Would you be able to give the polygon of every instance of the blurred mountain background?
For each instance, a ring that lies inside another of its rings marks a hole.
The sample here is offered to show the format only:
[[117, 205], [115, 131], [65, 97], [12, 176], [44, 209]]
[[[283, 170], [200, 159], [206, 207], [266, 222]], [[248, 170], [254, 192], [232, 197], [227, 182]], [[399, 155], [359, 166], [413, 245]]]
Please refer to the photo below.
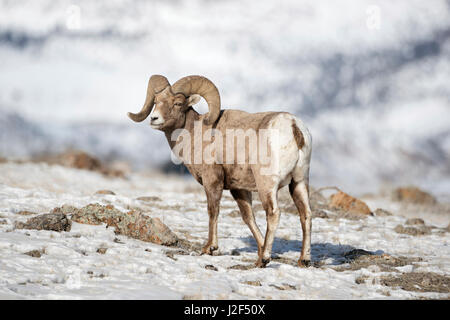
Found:
[[[234, 108], [249, 111], [289, 111], [303, 119], [313, 134], [312, 185], [337, 185], [356, 194], [377, 191], [383, 186], [413, 184], [426, 188], [436, 194], [450, 192], [450, 0], [421, 1], [407, 0], [395, 1], [367, 0], [325, 1], [175, 0], [139, 1], [125, 0], [101, 1], [0, 0], [0, 156], [7, 158], [25, 158], [46, 153], [61, 152], [69, 148], [86, 150], [105, 161], [122, 160], [129, 162], [136, 169], [167, 167], [171, 152], [163, 134], [150, 128], [147, 122], [135, 124], [126, 117], [126, 111], [139, 111], [144, 101], [148, 77], [153, 74], [164, 74], [171, 83], [186, 75], [199, 74], [210, 78], [220, 90], [223, 108]], [[208, 110], [203, 100], [196, 108], [200, 113]]]

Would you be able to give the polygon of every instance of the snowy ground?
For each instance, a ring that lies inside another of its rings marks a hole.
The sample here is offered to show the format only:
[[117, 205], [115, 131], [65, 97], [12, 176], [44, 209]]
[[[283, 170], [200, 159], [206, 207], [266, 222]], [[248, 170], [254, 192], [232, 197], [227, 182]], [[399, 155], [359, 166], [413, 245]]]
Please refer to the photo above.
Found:
[[[97, 173], [42, 164], [21, 163], [0, 163], [0, 299], [247, 299], [372, 299], [449, 298], [448, 293], [422, 292], [407, 291], [383, 285], [380, 280], [386, 273], [375, 265], [357, 270], [335, 271], [343, 255], [353, 248], [423, 260], [397, 268], [398, 272], [433, 272], [448, 276], [450, 272], [450, 234], [438, 228], [432, 230], [432, 234], [419, 237], [395, 233], [395, 225], [404, 224], [406, 218], [398, 215], [357, 220], [313, 218], [312, 253], [316, 267], [305, 269], [296, 267], [285, 262], [298, 260], [301, 243], [301, 231], [299, 218], [292, 214], [283, 213], [274, 245], [274, 254], [279, 257], [264, 269], [228, 269], [237, 265], [251, 265], [256, 259], [256, 245], [248, 229], [236, 212], [237, 206], [226, 191], [224, 195], [219, 222], [219, 238], [220, 254], [216, 256], [180, 255], [167, 256], [167, 252], [175, 249], [140, 241], [117, 235], [109, 228], [74, 223], [70, 232], [14, 230], [14, 221], [24, 221], [30, 217], [17, 214], [21, 209], [45, 214], [55, 207], [68, 204], [80, 207], [91, 203], [112, 204], [121, 211], [140, 206], [152, 217], [158, 217], [178, 235], [195, 243], [203, 243], [207, 237], [207, 217], [205, 196], [194, 181], [154, 174], [141, 175], [131, 174], [127, 179], [107, 178]], [[449, 223], [449, 215], [435, 215], [428, 219], [418, 211], [427, 224], [444, 227]], [[368, 203], [374, 211], [380, 204], [388, 206], [395, 214], [396, 206], [386, 200], [371, 199]], [[255, 213], [260, 229], [265, 230], [265, 214], [260, 210]], [[141, 196], [155, 196], [162, 199], [151, 204], [135, 199]], [[46, 250], [40, 259], [23, 254], [32, 250]], [[94, 195], [100, 189], [112, 190], [117, 195]], [[96, 253], [99, 247], [108, 248], [105, 254]], [[354, 281], [362, 278], [369, 279], [359, 284]], [[217, 270], [206, 269], [206, 265], [213, 265]]]

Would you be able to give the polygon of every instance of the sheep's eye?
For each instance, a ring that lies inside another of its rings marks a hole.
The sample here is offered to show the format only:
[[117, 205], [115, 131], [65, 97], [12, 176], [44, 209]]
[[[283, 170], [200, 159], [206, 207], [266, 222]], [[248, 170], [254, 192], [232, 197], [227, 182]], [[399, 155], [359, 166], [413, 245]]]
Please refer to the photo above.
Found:
[[177, 102], [173, 105], [176, 106], [182, 106], [182, 103], [181, 102]]

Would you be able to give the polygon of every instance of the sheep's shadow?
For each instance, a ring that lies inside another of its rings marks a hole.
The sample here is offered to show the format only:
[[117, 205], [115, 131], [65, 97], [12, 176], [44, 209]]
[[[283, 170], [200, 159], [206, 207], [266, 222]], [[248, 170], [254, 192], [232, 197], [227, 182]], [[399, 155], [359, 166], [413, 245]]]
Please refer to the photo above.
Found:
[[[350, 245], [326, 243], [311, 243], [311, 258], [313, 262], [318, 263], [331, 259], [331, 261], [327, 261], [327, 265], [339, 265], [349, 261], [349, 253], [356, 253], [356, 256], [360, 254], [364, 254], [369, 252], [359, 248]], [[297, 252], [299, 256], [302, 246], [302, 241], [294, 240], [287, 240], [275, 237], [272, 250], [272, 256], [276, 257], [281, 254], [289, 252]], [[257, 253], [257, 245], [255, 240], [252, 236], [239, 238], [248, 246], [241, 248], [234, 249], [238, 252], [252, 252]], [[381, 250], [373, 252], [369, 253], [378, 255], [385, 253]]]

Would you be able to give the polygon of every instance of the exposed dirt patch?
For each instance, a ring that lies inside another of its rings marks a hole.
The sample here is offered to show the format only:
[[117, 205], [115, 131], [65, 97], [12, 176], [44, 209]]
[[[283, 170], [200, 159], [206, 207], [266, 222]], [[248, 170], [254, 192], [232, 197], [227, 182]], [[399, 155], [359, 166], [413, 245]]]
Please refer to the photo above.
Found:
[[345, 254], [344, 256], [347, 262], [346, 264], [336, 267], [332, 268], [337, 271], [353, 271], [358, 270], [362, 268], [367, 268], [371, 266], [375, 266], [379, 267], [380, 271], [385, 272], [398, 272], [398, 270], [394, 268], [413, 264], [415, 262], [419, 262], [424, 260], [421, 258], [414, 258], [399, 256], [401, 257], [395, 257], [387, 254], [377, 255], [373, 253], [360, 249], [355, 249]]
[[239, 265], [234, 265], [230, 267], [227, 268], [230, 270], [248, 270], [256, 268], [254, 264], [250, 264], [246, 265], [238, 264]]
[[400, 275], [395, 275], [383, 276], [381, 279], [381, 284], [391, 287], [395, 288], [399, 288], [407, 291], [424, 292], [429, 292], [450, 293], [450, 277], [430, 272], [411, 272], [407, 273], [403, 273]]

